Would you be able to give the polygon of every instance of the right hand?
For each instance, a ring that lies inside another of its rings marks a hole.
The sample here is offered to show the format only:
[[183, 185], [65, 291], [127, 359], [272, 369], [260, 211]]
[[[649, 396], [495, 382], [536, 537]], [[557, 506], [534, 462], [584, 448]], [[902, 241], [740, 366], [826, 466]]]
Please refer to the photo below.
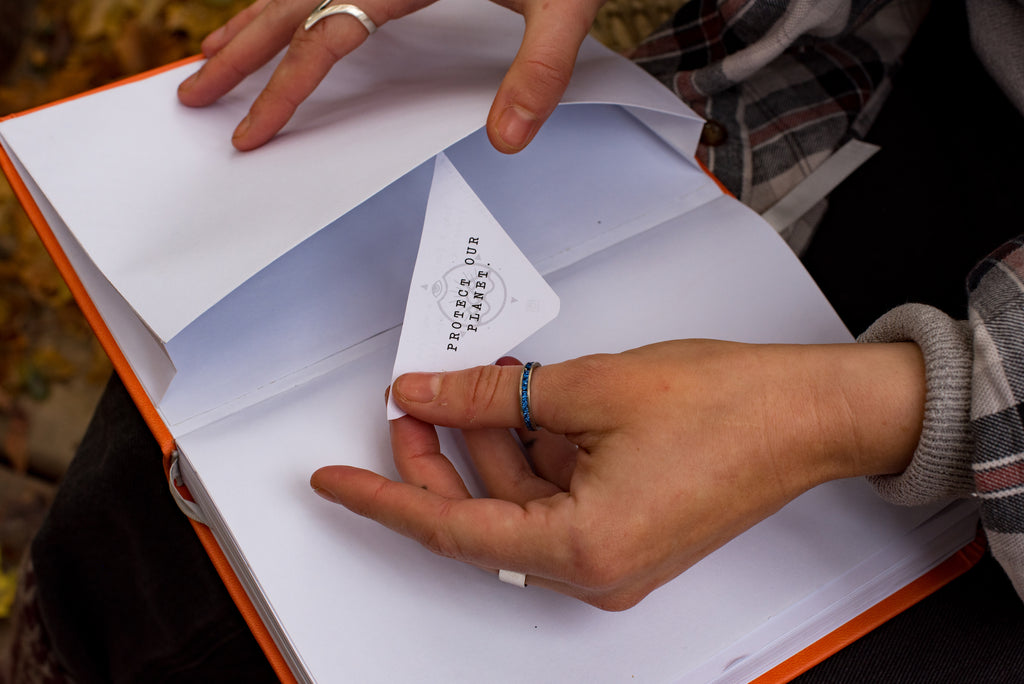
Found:
[[[532, 415], [543, 431], [525, 432], [519, 405], [521, 366], [492, 366], [438, 374], [407, 373], [393, 383], [394, 399], [409, 415], [391, 422], [391, 443], [401, 483], [346, 465], [318, 469], [310, 482], [318, 494], [415, 539], [433, 551], [494, 572], [501, 568], [528, 574], [528, 584], [546, 587], [606, 609], [624, 609], [812, 486], [838, 477], [899, 472], [908, 464], [920, 434], [924, 401], [924, 367], [920, 352], [914, 344], [748, 345], [702, 340], [659, 343], [615, 355], [590, 356], [534, 370]], [[441, 452], [433, 424], [460, 428], [488, 497], [473, 498], [454, 467]], [[508, 430], [516, 427], [525, 450]]]
[[[270, 140], [286, 123], [334, 65], [368, 38], [366, 29], [354, 18], [341, 15], [326, 17], [307, 31], [302, 27], [308, 15], [319, 3], [312, 0], [258, 0], [204, 39], [202, 50], [208, 60], [200, 70], [179, 86], [178, 97], [184, 105], [199, 107], [210, 105], [275, 56], [286, 44], [289, 48], [271, 78], [233, 134], [232, 144], [241, 151], [255, 149]], [[497, 0], [499, 4], [522, 14], [527, 22], [522, 44], [496, 95], [487, 119], [486, 130], [492, 144], [499, 152], [514, 153], [525, 148], [554, 109], [569, 83], [578, 50], [604, 0]], [[430, 5], [434, 0], [361, 0], [358, 5], [379, 26]]]

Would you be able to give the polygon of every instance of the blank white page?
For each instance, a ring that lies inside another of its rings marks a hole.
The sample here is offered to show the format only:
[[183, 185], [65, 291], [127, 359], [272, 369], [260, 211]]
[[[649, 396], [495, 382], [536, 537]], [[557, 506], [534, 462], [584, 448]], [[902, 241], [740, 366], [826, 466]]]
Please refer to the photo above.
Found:
[[[231, 133], [269, 76], [269, 67], [259, 71], [209, 108], [191, 109], [177, 103], [176, 86], [199, 67], [192, 64], [0, 123], [0, 132], [95, 263], [162, 341], [168, 341], [210, 307], [278, 257], [439, 152], [483, 126], [494, 94], [522, 39], [523, 19], [509, 10], [474, 0], [448, 0], [384, 25], [372, 39], [337, 64], [277, 138], [258, 150], [241, 154], [230, 146]], [[688, 107], [636, 66], [590, 39], [583, 45], [565, 102], [615, 102], [673, 113], [695, 146], [701, 123]]]
[[[289, 385], [286, 377], [319, 364], [318, 373], [336, 366], [329, 358], [401, 323], [431, 182], [432, 163], [420, 166], [270, 264], [190, 324], [166, 345], [178, 373], [158, 407], [174, 434], [195, 427], [195, 417], [230, 403], [230, 410], [263, 399]], [[481, 130], [456, 144], [446, 152], [477, 195], [535, 267], [546, 275], [722, 194], [713, 180], [616, 105], [580, 105], [559, 108], [525, 152], [512, 156], [496, 153]]]
[[[236, 569], [253, 578], [253, 597], [267, 619], [280, 625], [285, 652], [293, 650], [302, 675], [316, 681], [676, 681], [736, 640], [899, 539], [934, 511], [884, 505], [861, 480], [835, 482], [813, 491], [715, 553], [625, 613], [607, 613], [539, 588], [518, 589], [498, 582], [493, 575], [434, 555], [388, 530], [317, 498], [307, 482], [314, 469], [332, 463], [356, 464], [393, 476], [383, 399], [394, 353], [395, 335], [361, 360], [180, 439], [191, 491], [214, 499], [221, 543], [245, 550]], [[766, 224], [734, 200], [723, 198], [562, 270], [548, 279], [562, 301], [560, 316], [516, 350], [518, 357], [547, 363], [589, 352], [616, 351], [659, 340], [695, 336], [766, 342], [849, 342], [850, 336], [790, 251]], [[474, 481], [449, 434], [453, 460]]]

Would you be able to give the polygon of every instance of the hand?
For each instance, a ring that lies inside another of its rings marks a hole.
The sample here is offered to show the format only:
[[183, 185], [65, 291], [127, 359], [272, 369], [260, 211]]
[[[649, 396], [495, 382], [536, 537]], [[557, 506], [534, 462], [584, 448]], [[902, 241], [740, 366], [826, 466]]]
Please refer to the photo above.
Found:
[[[531, 391], [533, 420], [546, 430], [525, 432], [519, 408], [520, 366], [494, 366], [441, 374], [406, 374], [391, 387], [398, 404], [410, 414], [391, 423], [392, 445], [401, 483], [361, 469], [334, 465], [317, 471], [310, 482], [319, 494], [421, 542], [430, 550], [493, 571], [501, 568], [527, 573], [529, 584], [548, 587], [605, 609], [626, 609], [721, 545], [815, 485], [838, 477], [899, 472], [908, 464], [919, 437], [924, 407], [924, 369], [919, 349], [913, 345], [752, 345], [696, 340], [661, 343], [614, 355], [591, 356], [535, 369]], [[491, 498], [472, 498], [456, 471], [440, 452], [433, 424], [464, 428], [467, 447]], [[507, 427], [518, 427], [522, 448]]]
[[[269, 141], [287, 122], [302, 101], [309, 96], [335, 63], [360, 45], [367, 37], [366, 29], [354, 18], [341, 15], [323, 19], [306, 32], [302, 23], [318, 3], [313, 0], [258, 0], [204, 39], [202, 50], [209, 61], [194, 75], [180, 85], [178, 95], [182, 104], [199, 107], [211, 104], [287, 46], [288, 50], [272, 77], [234, 133], [232, 143], [240, 150], [251, 150]], [[494, 99], [486, 124], [488, 136], [496, 150], [511, 154], [525, 148], [554, 109], [568, 85], [579, 48], [604, 0], [497, 0], [499, 4], [522, 14], [527, 22], [522, 44]], [[429, 5], [435, 0], [365, 0], [358, 4], [378, 27]]]

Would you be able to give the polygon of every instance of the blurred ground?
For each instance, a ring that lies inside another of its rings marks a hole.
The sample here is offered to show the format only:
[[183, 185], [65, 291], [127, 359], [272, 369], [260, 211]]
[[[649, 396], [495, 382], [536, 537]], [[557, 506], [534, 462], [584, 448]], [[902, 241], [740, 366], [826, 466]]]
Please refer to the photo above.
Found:
[[[4, 626], [19, 559], [46, 512], [56, 486], [72, 456], [111, 368], [4, 179], [0, 176], [0, 635]], [[242, 0], [101, 0], [70, 3], [53, 0], [0, 0], [0, 116], [47, 103], [198, 52], [201, 38], [247, 4]]]
[[[19, 560], [46, 511], [64, 471], [75, 450], [111, 368], [5, 179], [0, 175], [0, 653]], [[69, 3], [64, 0], [0, 0], [0, 117], [69, 96], [199, 52], [201, 39], [249, 3], [245, 0], [92, 0]], [[684, 0], [609, 0], [595, 24], [594, 34], [608, 46], [620, 51], [629, 49], [669, 16]]]

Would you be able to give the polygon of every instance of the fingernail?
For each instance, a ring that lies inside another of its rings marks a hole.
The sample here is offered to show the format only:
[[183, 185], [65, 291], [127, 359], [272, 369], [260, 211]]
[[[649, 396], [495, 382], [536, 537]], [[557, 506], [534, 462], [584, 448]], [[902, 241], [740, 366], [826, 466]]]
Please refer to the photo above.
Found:
[[536, 117], [520, 107], [513, 105], [506, 108], [501, 114], [497, 123], [497, 133], [499, 137], [506, 146], [512, 149], [518, 150], [525, 147], [531, 137], [537, 122]]
[[434, 373], [410, 373], [402, 376], [395, 381], [394, 388], [396, 395], [406, 401], [418, 403], [426, 403], [432, 401], [436, 396], [440, 387], [440, 374]]
[[186, 90], [192, 87], [198, 78], [200, 72], [196, 71], [179, 85], [179, 90]]
[[336, 504], [340, 504], [340, 502], [330, 491], [323, 489], [314, 487], [313, 492], [322, 498], [326, 500]]
[[236, 128], [233, 134], [232, 138], [237, 139], [242, 137], [246, 134], [249, 129], [251, 121], [251, 115], [247, 115], [239, 124]]

